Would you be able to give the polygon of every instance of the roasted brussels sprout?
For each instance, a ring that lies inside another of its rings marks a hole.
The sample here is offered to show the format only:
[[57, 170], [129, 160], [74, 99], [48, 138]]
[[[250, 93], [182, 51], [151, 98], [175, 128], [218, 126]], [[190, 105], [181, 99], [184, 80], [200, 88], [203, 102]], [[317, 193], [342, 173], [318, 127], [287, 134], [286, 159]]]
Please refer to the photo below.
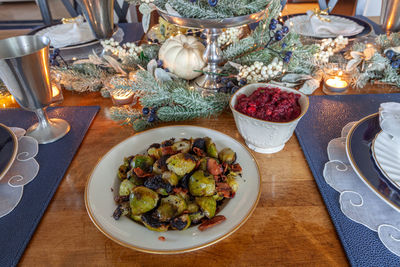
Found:
[[170, 224], [173, 229], [179, 230], [181, 231], [186, 229], [190, 226], [191, 222], [190, 217], [188, 214], [184, 214], [171, 220]]
[[129, 215], [130, 212], [129, 203], [125, 202], [125, 203], [120, 204], [116, 209], [113, 214], [113, 218], [116, 220], [118, 220], [121, 216], [125, 216]]
[[167, 222], [171, 220], [174, 217], [181, 215], [183, 212], [187, 207], [186, 203], [181, 197], [174, 195], [169, 195], [168, 197], [164, 198], [161, 199], [161, 201], [160, 205], [155, 212], [155, 216], [162, 222]]
[[144, 214], [140, 217], [141, 221], [145, 226], [147, 228], [150, 230], [160, 232], [164, 232], [168, 230], [169, 226], [169, 225], [159, 221], [152, 213], [148, 213]]
[[158, 159], [162, 156], [162, 152], [161, 148], [151, 147], [147, 150], [148, 155], [154, 158], [154, 159]]
[[224, 148], [219, 152], [218, 157], [222, 162], [227, 162], [225, 163], [231, 164], [235, 162], [236, 160], [236, 154], [232, 149], [228, 148]]
[[196, 202], [199, 206], [205, 215], [206, 217], [210, 218], [214, 217], [216, 210], [216, 200], [212, 197], [196, 197]]
[[239, 188], [236, 178], [238, 177], [233, 173], [231, 173], [227, 175], [227, 179], [226, 180], [228, 184], [231, 188], [233, 192], [236, 192], [238, 190], [238, 186]]
[[184, 141], [179, 141], [174, 143], [172, 146], [176, 152], [177, 151], [179, 153], [188, 153], [190, 151], [191, 147], [191, 142], [188, 140], [182, 140]]
[[177, 185], [179, 181], [179, 177], [173, 172], [169, 171], [166, 171], [162, 173], [162, 178], [163, 180], [168, 182], [170, 185], [175, 186]]
[[205, 216], [205, 215], [202, 211], [198, 211], [198, 212], [190, 214], [189, 215], [192, 224], [196, 224], [200, 222]]
[[131, 194], [130, 195], [130, 201], [129, 199], [130, 204], [131, 212], [133, 215], [137, 215], [142, 214], [151, 210], [157, 206], [158, 201], [159, 197], [157, 193], [150, 189], [143, 186], [138, 186], [133, 189]]
[[205, 137], [205, 142], [207, 155], [214, 158], [218, 158], [218, 151], [217, 151], [215, 143], [209, 137]]
[[127, 178], [127, 173], [129, 170], [129, 166], [127, 166], [124, 164], [125, 165], [121, 165], [118, 170], [118, 174], [117, 175], [120, 180], [123, 180]]
[[214, 178], [210, 175], [206, 177], [204, 172], [200, 170], [198, 170], [190, 176], [188, 185], [190, 193], [194, 196], [212, 196], [215, 192], [215, 182]]
[[144, 179], [137, 176], [133, 170], [132, 168], [129, 172], [128, 170], [127, 177], [127, 179], [133, 183], [133, 184], [137, 186], [142, 185], [143, 185], [144, 181]]
[[212, 196], [216, 201], [220, 201], [223, 200], [224, 196], [219, 194], [218, 192], [217, 194], [216, 194]]
[[194, 156], [190, 154], [186, 153], [179, 153], [168, 158], [166, 162], [169, 170], [174, 172], [175, 173], [179, 176], [183, 176], [186, 174], [191, 172], [196, 166], [196, 160]]
[[190, 213], [195, 213], [199, 211], [199, 206], [194, 202], [188, 202], [187, 205], [187, 211]]
[[131, 163], [131, 167], [132, 169], [139, 168], [145, 172], [151, 172], [152, 170], [152, 166], [154, 162], [154, 161], [150, 156], [144, 155], [137, 155], [132, 159]]
[[172, 192], [172, 186], [166, 181], [162, 179], [161, 175], [157, 175], [146, 179], [144, 183], [144, 186], [148, 188], [153, 190], [162, 195], [167, 195]]
[[199, 162], [200, 162], [199, 165], [198, 169], [203, 171], [207, 171], [207, 162], [208, 158], [206, 157], [202, 157], [204, 158], [201, 158]]
[[126, 196], [130, 195], [130, 194], [132, 190], [135, 187], [134, 183], [133, 183], [127, 179], [126, 179], [122, 181], [119, 188], [119, 195], [122, 196]]
[[156, 161], [153, 165], [153, 172], [157, 174], [161, 174], [166, 171], [168, 171], [168, 167], [166, 161], [169, 157], [168, 155], [164, 155], [157, 160]]

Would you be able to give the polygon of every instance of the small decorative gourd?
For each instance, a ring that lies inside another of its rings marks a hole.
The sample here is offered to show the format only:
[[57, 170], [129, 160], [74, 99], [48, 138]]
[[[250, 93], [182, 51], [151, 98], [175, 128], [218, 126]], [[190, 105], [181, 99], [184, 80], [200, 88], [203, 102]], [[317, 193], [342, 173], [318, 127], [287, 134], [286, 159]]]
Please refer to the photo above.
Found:
[[161, 47], [159, 51], [159, 59], [162, 60], [164, 68], [167, 68], [173, 73], [179, 77], [188, 80], [194, 79], [202, 74], [199, 72], [195, 72], [195, 70], [201, 70], [205, 67], [205, 63], [202, 56], [205, 49], [202, 43], [201, 43], [193, 36], [178, 35], [165, 41], [165, 42]]

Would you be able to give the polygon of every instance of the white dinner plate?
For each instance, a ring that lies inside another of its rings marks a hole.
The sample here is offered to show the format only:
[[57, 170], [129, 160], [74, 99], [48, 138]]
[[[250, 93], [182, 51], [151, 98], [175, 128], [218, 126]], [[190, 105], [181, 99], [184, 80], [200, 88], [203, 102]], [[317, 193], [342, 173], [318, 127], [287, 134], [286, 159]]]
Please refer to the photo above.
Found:
[[[124, 246], [144, 252], [163, 254], [173, 254], [191, 251], [211, 245], [227, 237], [244, 224], [256, 207], [261, 191], [261, 179], [257, 163], [251, 153], [242, 144], [230, 137], [217, 131], [201, 127], [191, 126], [169, 126], [149, 130], [135, 135], [113, 147], [100, 161], [94, 169], [87, 183], [85, 191], [85, 204], [89, 215], [95, 225], [101, 232], [114, 241]], [[124, 216], [117, 220], [112, 217], [113, 213], [117, 206], [113, 199], [114, 195], [113, 191], [117, 192], [119, 181], [116, 174], [119, 166], [123, 163], [124, 157], [140, 153], [144, 153], [151, 144], [158, 143], [173, 137], [177, 139], [202, 137], [209, 136], [215, 143], [218, 150], [228, 146], [237, 153], [237, 161], [242, 167], [242, 178], [238, 179], [239, 188], [234, 198], [230, 199], [218, 214], [225, 216], [227, 221], [201, 232], [196, 225], [183, 231], [154, 232]], [[160, 236], [165, 237], [165, 241], [158, 240]]]
[[[335, 38], [339, 35], [331, 34], [323, 34], [319, 33], [319, 34], [314, 33], [314, 32], [310, 26], [310, 21], [308, 15], [299, 15], [291, 17], [287, 20], [286, 19], [285, 25], [289, 27], [291, 31], [300, 35], [318, 38]], [[342, 16], [332, 15], [327, 16], [322, 16], [330, 19], [331, 23], [345, 23], [349, 25], [349, 27], [360, 26], [359, 30], [353, 32], [347, 35], [343, 34], [344, 37], [348, 37], [356, 35], [364, 31], [364, 26], [361, 25], [352, 20]]]
[[390, 136], [386, 132], [380, 131], [376, 136], [371, 146], [372, 154], [377, 165], [383, 174], [389, 179], [399, 186], [400, 186], [400, 145], [394, 142]]

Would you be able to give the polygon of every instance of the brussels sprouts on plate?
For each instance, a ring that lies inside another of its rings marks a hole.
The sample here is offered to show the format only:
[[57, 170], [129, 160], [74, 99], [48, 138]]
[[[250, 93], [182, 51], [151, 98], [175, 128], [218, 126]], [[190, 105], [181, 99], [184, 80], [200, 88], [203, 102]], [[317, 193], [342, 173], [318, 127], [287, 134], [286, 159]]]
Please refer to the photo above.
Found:
[[202, 138], [174, 140], [174, 138], [150, 145], [145, 154], [138, 154], [125, 158], [123, 163], [119, 168], [117, 174], [121, 181], [116, 201], [118, 205], [112, 216], [117, 220], [122, 216], [126, 216], [152, 230], [161, 232], [169, 230], [184, 230], [193, 225], [201, 224], [203, 228], [208, 228], [215, 223], [217, 213], [225, 199], [233, 198], [238, 188], [237, 180], [241, 175], [241, 167], [236, 161], [236, 154], [231, 148], [224, 148], [219, 151], [211, 138], [206, 137]]

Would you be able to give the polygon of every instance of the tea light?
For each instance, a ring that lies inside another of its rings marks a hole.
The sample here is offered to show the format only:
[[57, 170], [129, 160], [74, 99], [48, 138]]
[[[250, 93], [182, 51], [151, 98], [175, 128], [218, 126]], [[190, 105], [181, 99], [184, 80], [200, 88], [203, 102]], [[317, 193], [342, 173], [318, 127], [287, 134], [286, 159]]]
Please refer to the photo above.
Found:
[[349, 82], [346, 78], [342, 71], [340, 71], [335, 74], [329, 75], [326, 76], [324, 82], [323, 91], [327, 94], [338, 94], [343, 93], [347, 90], [349, 86]]
[[131, 91], [129, 91], [115, 90], [111, 92], [111, 96], [113, 104], [116, 105], [123, 105], [132, 104], [134, 95], [135, 94]]

